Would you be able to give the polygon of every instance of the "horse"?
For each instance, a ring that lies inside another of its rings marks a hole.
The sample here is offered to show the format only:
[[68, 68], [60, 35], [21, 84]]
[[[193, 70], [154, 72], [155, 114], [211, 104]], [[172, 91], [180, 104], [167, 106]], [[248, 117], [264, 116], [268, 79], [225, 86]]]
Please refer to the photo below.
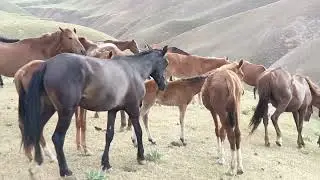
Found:
[[[176, 53], [184, 55], [189, 55], [191, 54], [183, 50], [173, 46], [169, 46], [171, 47], [168, 47], [168, 52], [172, 53]], [[146, 43], [145, 46], [145, 48], [152, 49], [157, 49], [161, 48], [161, 47], [155, 44], [154, 44], [150, 46], [150, 45]]]
[[0, 74], [9, 77], [13, 77], [16, 71], [24, 65], [32, 60], [37, 59], [47, 59], [61, 53], [65, 52], [81, 54], [87, 54], [84, 48], [78, 39], [75, 27], [73, 31], [69, 29], [63, 29], [59, 27], [60, 30], [51, 34], [46, 34], [40, 37], [36, 38], [32, 38], [24, 39], [20, 41], [13, 43], [0, 43]]
[[[81, 43], [85, 48], [87, 52], [87, 56], [96, 57], [102, 59], [110, 59], [114, 56], [123, 56], [130, 55], [127, 53], [122, 51], [115, 45], [111, 43], [97, 44], [89, 40], [84, 37], [80, 37], [79, 40]], [[92, 154], [86, 144], [86, 110], [82, 108], [78, 107], [76, 111], [75, 110], [76, 124], [76, 138], [77, 150], [81, 151], [82, 149], [85, 155], [90, 155]], [[123, 131], [125, 126], [126, 126], [125, 111], [121, 110], [120, 109], [121, 117], [121, 125], [120, 130]], [[95, 118], [99, 117], [97, 111], [95, 114]], [[128, 122], [130, 123], [128, 127], [132, 128], [131, 127], [131, 121]]]
[[275, 112], [271, 115], [271, 119], [277, 135], [276, 145], [282, 146], [282, 135], [280, 129], [278, 125], [278, 119], [280, 115], [284, 112], [292, 112], [293, 117], [295, 121], [296, 126], [298, 133], [298, 138], [297, 140], [298, 148], [301, 148], [305, 146], [302, 136], [303, 121], [309, 121], [310, 117], [312, 113], [312, 105], [319, 107], [316, 103], [313, 103], [313, 99], [317, 99], [317, 95], [312, 95], [317, 93], [318, 88], [311, 89], [311, 80], [303, 76], [299, 75], [292, 75], [287, 71], [281, 68], [277, 68], [275, 69], [267, 70], [258, 78], [257, 83], [257, 88], [259, 96], [259, 101], [257, 105], [254, 113], [249, 124], [249, 127], [252, 127], [250, 134], [251, 134], [256, 130], [262, 119], [264, 124], [265, 130], [265, 146], [269, 147], [270, 145], [267, 126], [268, 126], [268, 103], [271, 103], [276, 108]]
[[[168, 78], [172, 76], [174, 77], [181, 78], [186, 78], [196, 76], [198, 76], [205, 73], [229, 63], [228, 57], [221, 58], [213, 57], [205, 57], [194, 55], [184, 55], [176, 53], [168, 53], [167, 58], [169, 64], [166, 70], [166, 75]], [[201, 103], [201, 96], [202, 95], [198, 94], [198, 98], [200, 105]]]
[[136, 54], [140, 52], [137, 44], [135, 40], [124, 41], [112, 40], [106, 40], [102, 42], [105, 43], [111, 43], [116, 45], [121, 51], [126, 51], [124, 50], [129, 49], [132, 53]]
[[256, 89], [256, 83], [258, 78], [266, 69], [263, 65], [253, 64], [247, 61], [243, 60], [242, 70], [244, 74], [243, 81], [247, 84], [254, 87], [253, 91], [254, 95], [254, 99], [256, 99], [256, 93], [255, 95]]
[[[226, 133], [230, 144], [231, 154], [231, 161], [229, 170], [227, 172], [228, 175], [233, 175], [235, 170], [235, 161], [236, 149], [237, 151], [237, 174], [243, 174], [243, 169], [240, 145], [241, 138], [241, 134], [239, 126], [240, 108], [240, 98], [244, 91], [242, 85], [241, 79], [243, 78], [243, 73], [240, 67], [244, 64], [242, 60], [238, 63], [234, 62], [223, 66], [207, 73], [208, 76], [201, 89], [203, 105], [210, 111], [214, 121], [215, 127], [215, 133], [217, 138], [218, 146], [218, 152], [219, 158], [217, 162], [220, 164], [224, 164], [224, 157], [223, 144], [225, 139]], [[218, 115], [219, 117], [221, 126], [219, 130]]]
[[[20, 39], [11, 39], [4, 37], [0, 36], [0, 42], [5, 43], [12, 43], [20, 41]], [[3, 81], [1, 74], [0, 76], [0, 87], [2, 88], [4, 84]]]
[[[148, 119], [149, 110], [156, 102], [162, 105], [171, 106], [178, 106], [179, 108], [180, 118], [179, 116], [181, 130], [180, 139], [183, 145], [186, 146], [184, 135], [184, 120], [186, 109], [193, 97], [195, 95], [199, 93], [204, 82], [207, 76], [197, 76], [190, 78], [185, 79], [181, 79], [174, 81], [169, 81], [166, 90], [160, 91], [155, 81], [153, 80], [147, 80], [145, 83], [146, 93], [144, 97], [142, 102], [142, 106], [140, 110], [140, 117], [142, 117], [148, 137], [148, 140], [153, 144], [157, 144], [152, 137], [149, 130]], [[134, 135], [131, 139], [136, 147], [136, 140]]]
[[124, 110], [128, 114], [137, 135], [138, 147], [137, 159], [139, 164], [146, 164], [142, 139], [142, 133], [139, 121], [139, 111], [145, 91], [144, 80], [151, 76], [157, 83], [160, 90], [165, 90], [167, 83], [164, 74], [165, 69], [168, 63], [164, 56], [167, 50], [167, 45], [161, 50], [151, 50], [130, 56], [116, 56], [108, 61], [92, 57], [68, 53], [59, 54], [43, 63], [39, 69], [33, 75], [27, 91], [23, 91], [23, 87], [19, 93], [19, 110], [20, 122], [23, 126], [22, 139], [25, 152], [31, 151], [34, 146], [35, 156], [34, 158], [36, 165], [41, 165], [43, 160], [39, 142], [44, 125], [57, 110], [58, 114], [58, 120], [57, 125], [52, 137], [58, 160], [60, 177], [70, 176], [74, 173], [68, 168], [63, 149], [64, 139], [74, 113], [78, 106], [85, 109], [93, 111], [108, 111], [108, 116], [106, 138], [106, 143], [101, 162], [103, 172], [111, 168], [109, 161], [109, 150], [114, 134], [114, 124], [117, 111]]

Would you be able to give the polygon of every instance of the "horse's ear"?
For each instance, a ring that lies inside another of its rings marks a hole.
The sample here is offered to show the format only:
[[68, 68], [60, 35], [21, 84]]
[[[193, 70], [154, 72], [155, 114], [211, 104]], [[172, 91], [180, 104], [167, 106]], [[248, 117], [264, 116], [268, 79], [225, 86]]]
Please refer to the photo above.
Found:
[[148, 44], [146, 44], [147, 48], [150, 50], [152, 50], [152, 47]]
[[59, 29], [62, 31], [60, 32], [64, 32], [64, 31], [60, 26]]
[[166, 54], [168, 49], [168, 45], [164, 46], [162, 52], [163, 50], [163, 54]]
[[76, 28], [74, 28], [74, 33], [76, 33]]
[[238, 69], [240, 69], [242, 67], [243, 63], [243, 59], [241, 59], [238, 65]]

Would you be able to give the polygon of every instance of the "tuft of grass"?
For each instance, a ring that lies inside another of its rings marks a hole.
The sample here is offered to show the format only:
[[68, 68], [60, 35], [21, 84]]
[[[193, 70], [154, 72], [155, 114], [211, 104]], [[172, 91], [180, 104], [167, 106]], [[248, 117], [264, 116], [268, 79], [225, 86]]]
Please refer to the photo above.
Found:
[[92, 170], [86, 173], [86, 180], [107, 180], [108, 177], [107, 176], [104, 172], [100, 171]]
[[244, 115], [249, 115], [250, 114], [250, 110], [248, 109], [244, 109], [246, 110], [242, 110], [241, 113]]
[[152, 150], [147, 154], [146, 155], [146, 160], [149, 161], [156, 162], [160, 162], [162, 157], [164, 156], [157, 150]]

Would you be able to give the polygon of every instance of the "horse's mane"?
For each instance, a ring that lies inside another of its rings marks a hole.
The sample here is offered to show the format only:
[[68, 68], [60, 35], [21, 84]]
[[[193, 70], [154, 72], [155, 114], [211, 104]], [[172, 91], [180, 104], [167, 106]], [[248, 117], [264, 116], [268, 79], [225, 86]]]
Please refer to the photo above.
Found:
[[198, 82], [207, 78], [209, 76], [204, 75], [200, 75], [198, 76], [187, 78], [179, 79], [171, 82]]
[[12, 43], [20, 41], [20, 39], [11, 39], [1, 36], [0, 37], [0, 42], [11, 43]]
[[314, 83], [310, 78], [306, 76], [305, 79], [307, 82], [312, 93], [318, 96], [320, 96], [320, 91], [319, 86]]

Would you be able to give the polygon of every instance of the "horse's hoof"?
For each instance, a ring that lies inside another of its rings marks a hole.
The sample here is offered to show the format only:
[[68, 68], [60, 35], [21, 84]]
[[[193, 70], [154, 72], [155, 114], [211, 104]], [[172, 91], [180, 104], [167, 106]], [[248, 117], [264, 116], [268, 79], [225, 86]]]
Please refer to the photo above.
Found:
[[141, 160], [138, 159], [138, 164], [141, 165], [145, 165], [146, 164], [146, 160], [145, 159]]
[[270, 147], [270, 142], [268, 142], [266, 143], [265, 144], [266, 147]]
[[237, 171], [237, 175], [241, 175], [245, 172], [241, 169], [238, 169]]
[[152, 145], [156, 145], [156, 141], [155, 141], [152, 139], [148, 139], [149, 143], [150, 141]]
[[276, 141], [276, 143], [280, 148], [282, 145], [282, 143], [278, 141]]
[[84, 155], [87, 156], [92, 156], [93, 154], [90, 150], [86, 148], [85, 150], [84, 148]]
[[99, 118], [99, 115], [96, 113], [95, 112], [94, 118]]
[[226, 173], [226, 175], [230, 176], [234, 176], [235, 175], [234, 170], [235, 169], [229, 169]]
[[180, 142], [181, 141], [183, 146], [184, 146], [188, 145], [186, 144], [184, 138], [180, 138]]

